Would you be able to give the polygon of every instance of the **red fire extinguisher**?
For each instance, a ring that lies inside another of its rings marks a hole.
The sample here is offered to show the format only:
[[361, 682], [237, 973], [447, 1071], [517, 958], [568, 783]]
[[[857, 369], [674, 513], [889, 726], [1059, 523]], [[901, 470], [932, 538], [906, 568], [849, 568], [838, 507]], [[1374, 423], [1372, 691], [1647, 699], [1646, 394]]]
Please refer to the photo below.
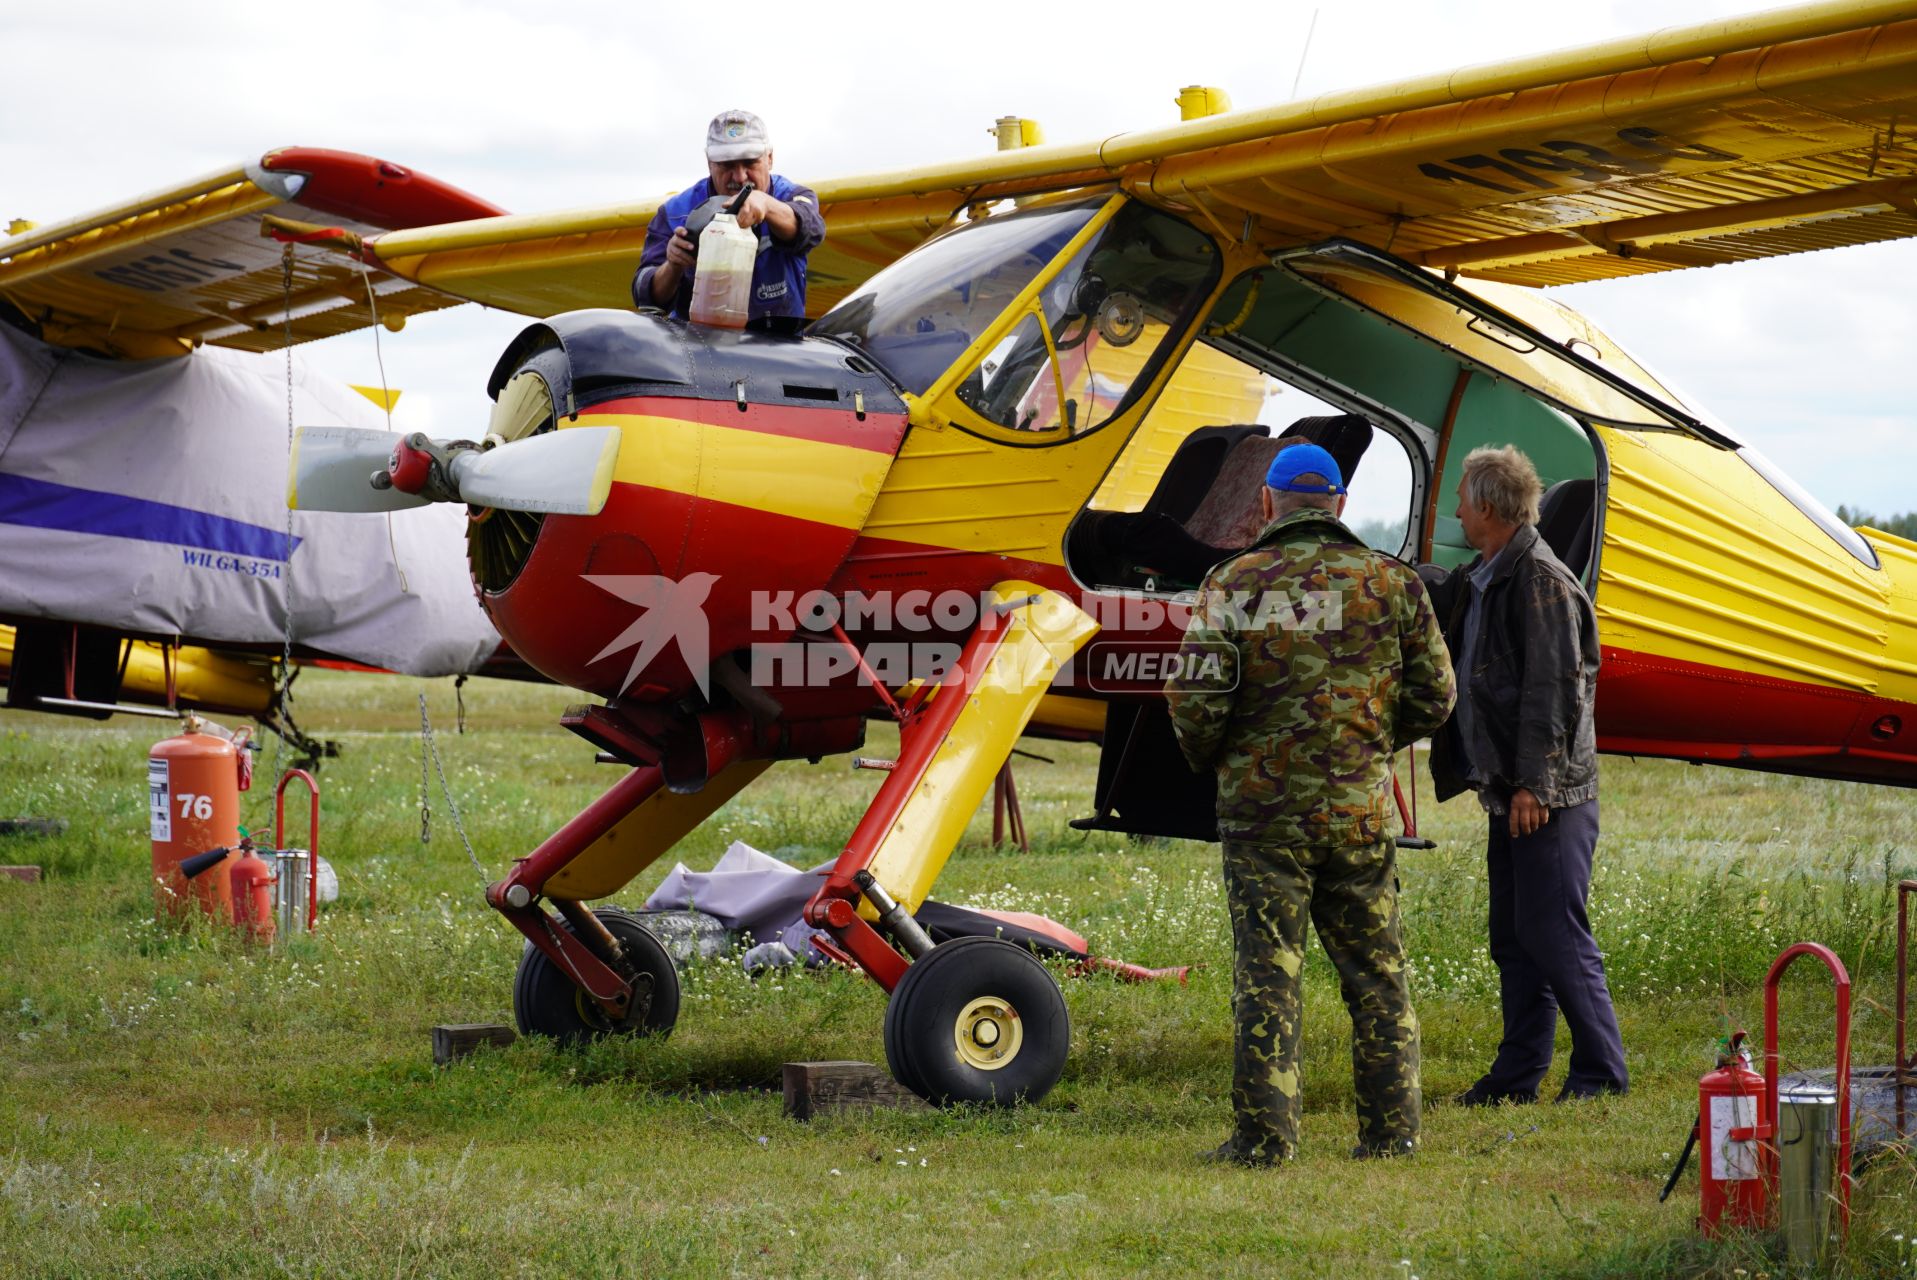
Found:
[[234, 926], [248, 932], [255, 941], [263, 944], [272, 942], [275, 930], [274, 886], [277, 879], [269, 865], [258, 855], [250, 838], [242, 838], [238, 847], [239, 857], [233, 860], [228, 872]]
[[1759, 1143], [1769, 1136], [1769, 1126], [1761, 1122], [1765, 1096], [1765, 1078], [1752, 1069], [1749, 1051], [1742, 1047], [1747, 1033], [1738, 1029], [1718, 1057], [1717, 1067], [1700, 1078], [1698, 1118], [1677, 1163], [1659, 1198], [1665, 1200], [1675, 1186], [1693, 1147], [1701, 1145], [1699, 1229], [1712, 1239], [1728, 1228], [1755, 1228], [1764, 1225], [1768, 1216], [1768, 1192]]

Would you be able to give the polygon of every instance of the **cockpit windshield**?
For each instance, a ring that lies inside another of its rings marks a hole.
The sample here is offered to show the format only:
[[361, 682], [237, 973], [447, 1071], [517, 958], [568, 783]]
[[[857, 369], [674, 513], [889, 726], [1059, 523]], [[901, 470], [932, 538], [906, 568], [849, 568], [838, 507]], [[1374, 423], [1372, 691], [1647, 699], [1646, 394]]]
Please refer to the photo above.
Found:
[[1111, 200], [1103, 197], [1001, 214], [938, 238], [882, 272], [815, 324], [809, 332], [855, 344], [914, 394], [924, 395], [996, 324], [997, 341], [974, 356], [952, 385], [960, 417], [978, 429], [998, 429], [1039, 444], [1081, 435], [1115, 416], [1147, 386], [1172, 338], [1183, 331], [1219, 275], [1218, 251], [1207, 237], [1181, 221], [1137, 202], [1126, 201], [1012, 318], [1006, 311]]
[[839, 339], [858, 347], [914, 394], [923, 394], [958, 358], [1097, 212], [1103, 199], [995, 215], [937, 238], [878, 273], [809, 328], [809, 334]]

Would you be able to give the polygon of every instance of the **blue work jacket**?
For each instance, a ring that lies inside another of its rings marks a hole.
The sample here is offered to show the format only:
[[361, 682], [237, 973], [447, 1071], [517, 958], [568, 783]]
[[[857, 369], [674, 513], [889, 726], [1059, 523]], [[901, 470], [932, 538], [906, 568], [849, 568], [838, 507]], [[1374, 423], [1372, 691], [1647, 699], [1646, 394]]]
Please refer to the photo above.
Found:
[[[825, 238], [825, 226], [814, 191], [773, 173], [768, 194], [792, 207], [799, 221], [799, 238], [787, 245], [776, 240], [765, 222], [753, 228], [762, 241], [754, 271], [749, 320], [765, 316], [804, 316], [808, 253]], [[667, 243], [691, 213], [713, 195], [710, 179], [704, 179], [669, 199], [659, 209], [650, 223], [640, 265], [632, 282], [632, 295], [637, 306], [658, 306], [651, 294], [652, 273], [665, 262]], [[696, 267], [687, 271], [668, 311], [679, 318], [688, 317]]]

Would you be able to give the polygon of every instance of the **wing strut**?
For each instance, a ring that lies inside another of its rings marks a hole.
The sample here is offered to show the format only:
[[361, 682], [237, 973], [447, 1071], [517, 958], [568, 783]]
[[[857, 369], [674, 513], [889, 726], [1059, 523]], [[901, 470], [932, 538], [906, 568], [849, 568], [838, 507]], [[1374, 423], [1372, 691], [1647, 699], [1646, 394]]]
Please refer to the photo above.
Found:
[[[928, 895], [951, 852], [1060, 668], [1098, 630], [1095, 621], [1064, 597], [1022, 581], [995, 584], [990, 594], [998, 602], [968, 640], [952, 672], [938, 687], [926, 686], [906, 704], [899, 759], [890, 770], [822, 888], [805, 909], [806, 921], [830, 933], [842, 950], [890, 992], [904, 976], [906, 965], [864, 916], [887, 893], [911, 916]], [[877, 896], [861, 885], [863, 875], [880, 887]]]

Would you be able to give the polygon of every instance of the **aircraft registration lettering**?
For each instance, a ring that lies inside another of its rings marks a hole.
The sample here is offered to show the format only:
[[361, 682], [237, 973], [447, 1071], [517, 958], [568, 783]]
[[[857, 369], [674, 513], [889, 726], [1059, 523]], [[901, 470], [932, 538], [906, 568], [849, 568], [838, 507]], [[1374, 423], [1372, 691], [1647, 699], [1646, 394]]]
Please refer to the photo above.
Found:
[[174, 248], [164, 254], [152, 254], [133, 262], [106, 268], [92, 273], [98, 278], [113, 284], [150, 292], [164, 292], [178, 287], [200, 284], [223, 273], [243, 271], [245, 267], [241, 264], [217, 258], [204, 258], [185, 248]]
[[[1561, 180], [1545, 175], [1563, 175], [1565, 179], [1595, 183], [1658, 172], [1657, 162], [1630, 155], [1620, 155], [1606, 147], [1574, 139], [1544, 141], [1538, 148], [1502, 148], [1494, 155], [1476, 154], [1449, 158], [1445, 163], [1422, 163], [1418, 167], [1421, 174], [1442, 182], [1463, 183], [1505, 194], [1522, 194], [1524, 189], [1465, 170], [1490, 170], [1516, 180], [1533, 189], [1556, 190]], [[1628, 127], [1616, 131], [1617, 140], [1662, 159], [1736, 161], [1743, 156], [1702, 144], [1684, 142], [1648, 127]]]

